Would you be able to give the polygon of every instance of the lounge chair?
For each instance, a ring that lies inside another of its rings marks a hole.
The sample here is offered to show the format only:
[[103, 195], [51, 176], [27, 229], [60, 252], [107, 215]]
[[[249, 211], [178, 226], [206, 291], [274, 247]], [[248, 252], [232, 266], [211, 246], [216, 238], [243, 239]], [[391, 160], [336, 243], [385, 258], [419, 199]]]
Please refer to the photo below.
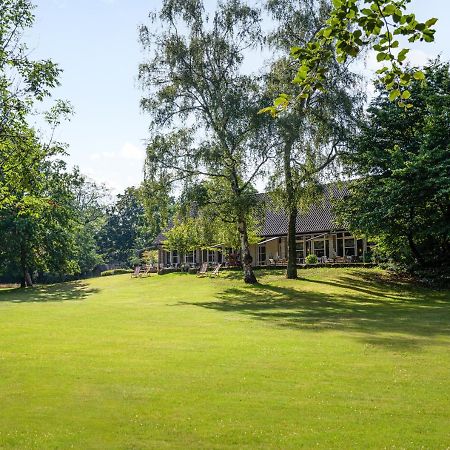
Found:
[[203, 263], [201, 267], [197, 273], [197, 276], [200, 277], [205, 276], [207, 272], [208, 268], [208, 263], [206, 262], [204, 263]]
[[133, 273], [131, 275], [132, 279], [134, 277], [139, 277], [141, 272], [141, 266], [136, 266]]
[[150, 265], [146, 265], [148, 266], [144, 266], [139, 274], [140, 277], [145, 276], [149, 276], [150, 274], [151, 269], [152, 271], [152, 266]]
[[214, 270], [211, 274], [210, 276], [219, 276], [219, 272], [222, 266], [221, 262], [220, 264], [217, 265]]

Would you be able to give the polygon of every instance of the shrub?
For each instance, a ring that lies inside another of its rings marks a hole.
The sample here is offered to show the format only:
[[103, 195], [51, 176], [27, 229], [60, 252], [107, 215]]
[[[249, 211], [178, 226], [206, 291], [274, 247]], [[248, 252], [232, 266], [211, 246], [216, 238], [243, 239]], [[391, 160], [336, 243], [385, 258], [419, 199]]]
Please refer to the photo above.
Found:
[[306, 264], [316, 264], [318, 263], [318, 259], [316, 255], [314, 254], [310, 254], [306, 256], [305, 261]]
[[180, 269], [174, 268], [163, 268], [158, 271], [159, 276], [160, 275], [169, 274], [169, 273], [180, 272]]
[[135, 272], [131, 269], [120, 269], [120, 268], [118, 269], [108, 270], [101, 272], [101, 276], [109, 276], [128, 273], [132, 273]]

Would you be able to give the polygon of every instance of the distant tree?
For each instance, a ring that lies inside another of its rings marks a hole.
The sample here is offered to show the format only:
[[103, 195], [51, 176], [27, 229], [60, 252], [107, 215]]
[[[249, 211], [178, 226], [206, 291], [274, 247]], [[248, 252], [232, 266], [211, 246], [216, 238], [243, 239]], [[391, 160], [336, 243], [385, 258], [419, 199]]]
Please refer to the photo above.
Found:
[[[435, 61], [425, 68], [426, 84], [415, 80], [411, 85], [411, 102], [413, 106], [406, 111], [397, 107], [389, 101], [388, 96], [384, 90], [379, 90], [378, 95], [371, 104], [360, 134], [355, 141], [349, 161], [357, 179], [351, 184], [349, 196], [340, 207], [343, 218], [355, 232], [367, 235], [377, 243], [380, 250], [392, 261], [403, 269], [411, 270], [424, 269], [448, 270], [450, 259], [450, 86], [449, 65]], [[416, 73], [412, 68], [410, 73]]]
[[[61, 158], [66, 152], [66, 145], [54, 141], [55, 131], [62, 121], [69, 118], [73, 112], [69, 103], [58, 100], [44, 116], [49, 128], [37, 131], [28, 124], [29, 115], [36, 112], [36, 105], [50, 95], [51, 90], [59, 84], [58, 79], [61, 70], [51, 60], [33, 60], [23, 39], [24, 34], [34, 21], [33, 4], [27, 0], [0, 0], [0, 248], [0, 270], [20, 279], [23, 286], [33, 284], [33, 274], [50, 272], [57, 275], [78, 274], [90, 271], [101, 259], [96, 252], [95, 235], [102, 219], [103, 209], [99, 199], [105, 194], [101, 187], [87, 180], [76, 170], [70, 174]], [[49, 134], [45, 141], [42, 136]]]
[[[362, 101], [364, 97], [360, 87], [360, 80], [345, 67], [330, 58], [327, 68], [330, 75], [324, 82], [325, 91], [317, 90], [309, 96], [294, 104], [288, 109], [274, 117], [274, 131], [279, 145], [274, 161], [270, 187], [275, 204], [284, 209], [288, 216], [288, 255], [287, 278], [297, 278], [296, 255], [296, 227], [298, 212], [309, 207], [321, 194], [321, 183], [325, 178], [324, 174], [330, 175], [331, 167], [336, 164], [350, 134], [354, 133], [356, 126], [356, 118], [362, 111]], [[296, 71], [288, 57], [289, 48], [293, 39], [300, 44], [308, 42], [321, 26], [330, 11], [329, 2], [310, 0], [269, 0], [266, 5], [276, 24], [276, 28], [269, 36], [268, 41], [272, 48], [283, 55], [273, 63], [267, 78], [268, 97], [273, 97], [278, 91], [294, 95], [297, 88], [291, 83]]]
[[146, 227], [146, 220], [144, 208], [141, 199], [139, 189], [131, 187], [126, 189], [124, 193], [117, 196], [117, 200], [107, 211], [106, 221], [98, 234], [97, 240], [100, 253], [107, 263], [112, 263], [129, 264], [131, 259], [135, 256], [137, 251], [145, 248], [156, 236], [149, 233]]
[[[21, 156], [17, 161], [18, 178], [23, 177], [25, 183], [8, 182], [12, 174], [4, 173], [8, 188], [8, 195], [3, 201], [0, 210], [0, 259], [21, 281], [23, 287], [31, 285], [33, 272], [45, 272], [49, 271], [59, 274], [75, 274], [78, 269], [75, 257], [75, 245], [74, 238], [75, 218], [72, 200], [71, 185], [71, 175], [67, 173], [65, 165], [61, 160], [55, 159], [58, 149], [44, 149], [32, 130], [22, 129], [20, 140], [16, 138], [14, 142], [14, 148]], [[6, 145], [8, 149], [8, 143], [4, 141], [0, 145], [0, 152]]]
[[146, 167], [147, 182], [154, 186], [161, 185], [165, 188], [173, 187], [175, 183], [199, 183], [201, 179], [215, 180], [224, 187], [228, 195], [224, 199], [217, 197], [214, 204], [223, 212], [226, 207], [240, 238], [245, 283], [253, 283], [257, 281], [251, 266], [252, 260], [249, 249], [247, 214], [249, 194], [252, 190], [252, 185], [271, 155], [273, 137], [267, 130], [268, 119], [256, 114], [261, 105], [262, 93], [259, 80], [255, 77], [242, 74], [245, 52], [255, 48], [262, 43], [261, 18], [258, 10], [240, 1], [232, 0], [219, 3], [216, 11], [208, 18], [201, 0], [173, 1], [165, 0], [159, 13], [155, 15], [151, 27], [142, 26], [140, 36], [143, 47], [150, 52], [149, 60], [140, 66], [140, 80], [146, 91], [146, 96], [142, 101], [142, 106], [151, 116], [151, 128], [153, 136], [148, 145]]
[[109, 198], [109, 191], [104, 185], [96, 183], [80, 173], [77, 167], [73, 173], [71, 189], [73, 197], [73, 206], [75, 213], [75, 230], [76, 260], [78, 264], [80, 274], [85, 275], [92, 272], [96, 266], [103, 263], [103, 258], [98, 249], [97, 244], [97, 237], [105, 223], [107, 217], [106, 214], [107, 202]]
[[[177, 250], [183, 253], [199, 249], [211, 249], [218, 245], [236, 249], [240, 247], [240, 236], [236, 226], [236, 218], [233, 214], [232, 204], [226, 204], [227, 198], [231, 202], [233, 197], [227, 190], [225, 185], [214, 180], [187, 187], [181, 194], [177, 204], [172, 225], [164, 234], [166, 238], [164, 245], [166, 249]], [[262, 203], [256, 199], [257, 194], [254, 190], [247, 195], [246, 220], [248, 231], [248, 239], [250, 244], [260, 241], [260, 222]]]

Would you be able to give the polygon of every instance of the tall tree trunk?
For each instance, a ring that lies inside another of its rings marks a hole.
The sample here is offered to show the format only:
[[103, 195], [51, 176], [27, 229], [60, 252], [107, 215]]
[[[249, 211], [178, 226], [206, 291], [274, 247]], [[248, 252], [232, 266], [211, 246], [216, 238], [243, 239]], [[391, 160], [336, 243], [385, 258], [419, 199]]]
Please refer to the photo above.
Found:
[[296, 262], [296, 223], [298, 214], [294, 183], [292, 175], [291, 159], [292, 143], [288, 140], [284, 147], [284, 163], [285, 183], [285, 187], [289, 221], [288, 224], [288, 236], [287, 240], [288, 244], [288, 260], [286, 276], [289, 279], [297, 279], [298, 276]]
[[412, 233], [411, 232], [407, 234], [408, 243], [412, 253], [418, 264], [422, 267], [426, 267], [427, 265], [424, 259], [418, 250], [416, 245], [414, 241]]
[[32, 287], [33, 285], [32, 279], [27, 265], [26, 249], [22, 244], [21, 249], [21, 256], [20, 260], [21, 266], [21, 272], [22, 276], [21, 281], [21, 287], [24, 288], [28, 286]]
[[252, 267], [252, 263], [253, 259], [250, 253], [250, 249], [248, 239], [247, 224], [245, 218], [241, 217], [238, 224], [238, 228], [240, 236], [241, 243], [242, 263], [243, 270], [244, 274], [244, 282], [248, 284], [253, 284], [258, 283]]
[[289, 279], [297, 279], [298, 275], [297, 273], [296, 256], [296, 222], [298, 213], [297, 208], [293, 207], [289, 212], [288, 235], [288, 260], [286, 277]]

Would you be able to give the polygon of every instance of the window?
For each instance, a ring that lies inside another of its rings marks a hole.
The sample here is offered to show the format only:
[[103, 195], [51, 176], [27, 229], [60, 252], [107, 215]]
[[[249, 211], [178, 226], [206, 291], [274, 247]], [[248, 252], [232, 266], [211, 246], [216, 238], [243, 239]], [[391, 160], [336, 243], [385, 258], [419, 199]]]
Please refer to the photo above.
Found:
[[357, 255], [360, 257], [362, 257], [364, 252], [364, 241], [362, 239], [358, 239], [360, 240], [357, 240]]
[[185, 262], [189, 264], [191, 264], [195, 263], [195, 251], [191, 251], [193, 252], [187, 252], [185, 256]]
[[343, 247], [343, 240], [340, 238], [338, 238], [337, 241], [337, 256], [344, 256]]
[[207, 258], [208, 263], [214, 263], [215, 261], [215, 251], [208, 250], [208, 260]]
[[172, 262], [173, 264], [177, 264], [178, 262], [178, 253], [175, 249], [173, 252], [172, 250]]
[[258, 261], [260, 265], [265, 265], [266, 263], [266, 246], [259, 246], [258, 249]]
[[165, 250], [163, 250], [163, 261], [162, 261], [164, 265], [169, 265], [170, 263], [170, 252]]
[[345, 256], [354, 256], [355, 254], [355, 245], [354, 238], [345, 238], [344, 240]]
[[304, 253], [304, 242], [302, 241], [296, 241], [296, 258], [297, 262], [303, 262], [305, 256]]
[[320, 257], [325, 255], [325, 244], [324, 240], [318, 240], [314, 241], [314, 252], [316, 256]]

